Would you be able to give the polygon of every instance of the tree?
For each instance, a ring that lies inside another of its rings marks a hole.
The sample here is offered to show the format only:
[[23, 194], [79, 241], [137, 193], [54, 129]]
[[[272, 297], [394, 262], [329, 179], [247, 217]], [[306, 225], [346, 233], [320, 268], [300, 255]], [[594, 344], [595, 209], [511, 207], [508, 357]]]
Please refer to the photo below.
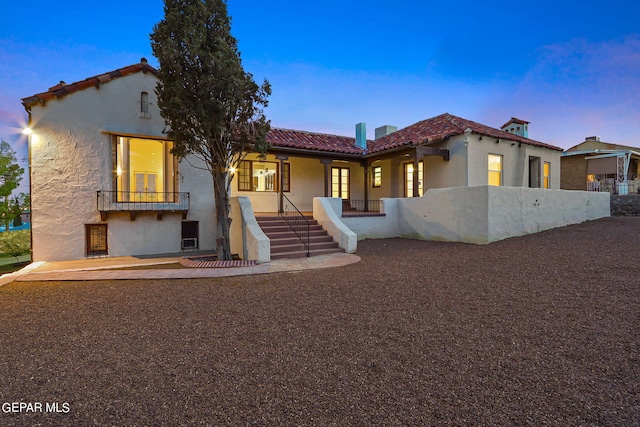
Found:
[[14, 228], [22, 225], [22, 209], [19, 201], [17, 197], [16, 196], [13, 203], [10, 208], [11, 212], [12, 220]]
[[267, 106], [271, 88], [266, 78], [262, 85], [255, 84], [252, 75], [243, 69], [236, 40], [231, 34], [231, 24], [225, 0], [164, 0], [164, 19], [155, 25], [151, 38], [152, 49], [160, 64], [159, 73], [160, 81], [157, 86], [158, 106], [168, 128], [167, 134], [174, 142], [173, 154], [182, 159], [191, 154], [202, 160], [212, 177], [216, 205], [217, 241], [218, 258], [225, 260], [231, 259], [229, 232], [229, 191], [233, 175], [230, 171], [245, 157], [248, 151], [252, 149], [262, 154], [266, 153], [267, 145], [265, 137], [271, 125], [262, 111]]
[[9, 204], [9, 197], [19, 184], [22, 178], [24, 171], [17, 163], [15, 153], [9, 143], [2, 140], [0, 142], [0, 215], [2, 216], [5, 227], [5, 231], [9, 231], [9, 224], [14, 215]]

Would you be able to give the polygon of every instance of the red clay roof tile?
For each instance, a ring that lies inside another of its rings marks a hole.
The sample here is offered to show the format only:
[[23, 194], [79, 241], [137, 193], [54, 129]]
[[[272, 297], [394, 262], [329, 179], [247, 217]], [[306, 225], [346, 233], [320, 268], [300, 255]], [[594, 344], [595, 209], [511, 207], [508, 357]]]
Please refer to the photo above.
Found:
[[36, 104], [43, 104], [54, 98], [61, 98], [71, 93], [93, 86], [97, 87], [102, 84], [120, 77], [139, 72], [145, 73], [150, 72], [158, 77], [158, 71], [147, 63], [146, 59], [142, 58], [140, 63], [121, 68], [107, 73], [91, 77], [81, 81], [69, 84], [62, 82], [52, 87], [46, 92], [41, 93], [21, 99], [23, 104], [27, 109]]
[[347, 154], [365, 154], [365, 151], [356, 145], [355, 137], [349, 137], [286, 129], [272, 128], [267, 135], [267, 141], [273, 146], [299, 149]]

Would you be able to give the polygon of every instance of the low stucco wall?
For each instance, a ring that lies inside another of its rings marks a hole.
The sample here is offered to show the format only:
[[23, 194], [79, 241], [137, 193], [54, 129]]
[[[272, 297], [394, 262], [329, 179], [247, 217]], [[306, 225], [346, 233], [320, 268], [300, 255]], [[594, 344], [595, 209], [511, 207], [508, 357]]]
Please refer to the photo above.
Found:
[[610, 216], [609, 199], [608, 193], [504, 187], [480, 186], [428, 190], [422, 198], [382, 199], [384, 216], [342, 218], [343, 223], [356, 233], [359, 239], [401, 237], [431, 240], [461, 242], [482, 244], [600, 218]]
[[348, 253], [352, 253], [356, 251], [358, 237], [356, 233], [352, 230], [343, 222], [341, 217], [342, 213], [342, 199], [338, 198], [333, 198], [315, 197], [313, 200], [313, 217], [327, 232], [338, 243], [339, 247], [344, 249]]
[[240, 255], [241, 258], [247, 260], [256, 260], [261, 263], [265, 263], [270, 261], [270, 240], [264, 233], [258, 224], [255, 218], [250, 199], [245, 196], [239, 196], [230, 198], [230, 217], [232, 220], [230, 229], [231, 247], [231, 251]]
[[361, 240], [369, 238], [371, 239], [388, 238], [400, 236], [399, 221], [399, 208], [401, 199], [393, 198], [382, 198], [380, 212], [385, 216], [367, 216], [343, 217], [342, 220], [345, 225], [357, 235], [357, 239]]
[[534, 233], [554, 228], [610, 216], [610, 197], [608, 193], [562, 190], [552, 190], [506, 187], [487, 187], [489, 204], [488, 217], [488, 242], [500, 240], [511, 237]]

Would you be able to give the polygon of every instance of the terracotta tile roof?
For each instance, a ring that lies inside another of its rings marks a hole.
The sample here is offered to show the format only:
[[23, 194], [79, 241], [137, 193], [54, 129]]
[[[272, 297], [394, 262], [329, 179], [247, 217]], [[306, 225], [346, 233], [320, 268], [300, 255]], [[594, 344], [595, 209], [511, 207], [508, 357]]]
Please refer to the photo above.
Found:
[[[346, 154], [354, 154], [361, 155], [366, 154], [366, 151], [357, 146], [355, 137], [350, 137], [304, 131], [276, 128], [272, 128], [267, 135], [267, 140], [273, 147], [282, 147], [318, 151]], [[369, 146], [372, 143], [368, 141]]]
[[447, 113], [428, 119], [419, 122], [373, 141], [369, 146], [370, 153], [407, 146], [413, 146], [421, 144], [427, 144], [442, 140], [450, 137], [464, 134], [465, 129], [470, 129], [475, 134], [513, 141], [534, 146], [563, 151], [561, 148], [510, 133], [452, 115]]
[[52, 87], [46, 92], [41, 93], [22, 99], [22, 103], [26, 109], [38, 103], [43, 105], [49, 100], [62, 98], [65, 96], [90, 87], [99, 87], [99, 85], [124, 76], [140, 72], [146, 73], [149, 72], [158, 77], [158, 71], [153, 67], [148, 64], [146, 59], [142, 58], [140, 63], [121, 68], [107, 73], [85, 79], [81, 81], [69, 84], [62, 82]]

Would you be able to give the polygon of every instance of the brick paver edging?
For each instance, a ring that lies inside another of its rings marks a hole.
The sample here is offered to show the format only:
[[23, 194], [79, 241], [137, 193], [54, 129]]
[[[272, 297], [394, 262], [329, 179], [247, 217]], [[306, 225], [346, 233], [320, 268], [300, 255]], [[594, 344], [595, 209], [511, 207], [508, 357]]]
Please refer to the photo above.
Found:
[[219, 268], [242, 267], [247, 267], [257, 265], [257, 261], [253, 260], [200, 260], [188, 258], [184, 258], [178, 262], [185, 267], [196, 268]]

